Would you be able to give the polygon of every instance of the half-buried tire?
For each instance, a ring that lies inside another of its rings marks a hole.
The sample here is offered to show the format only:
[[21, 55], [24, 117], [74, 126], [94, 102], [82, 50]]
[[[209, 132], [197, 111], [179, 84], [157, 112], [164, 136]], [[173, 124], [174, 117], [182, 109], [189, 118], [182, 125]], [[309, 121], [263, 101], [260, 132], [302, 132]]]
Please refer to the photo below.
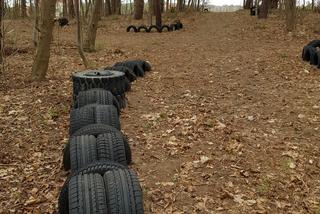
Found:
[[133, 25], [131, 25], [127, 27], [126, 31], [129, 32], [131, 31], [132, 28], [134, 32], [138, 32], [137, 27]]
[[136, 74], [129, 68], [124, 66], [122, 66], [118, 65], [120, 66], [106, 67], [105, 70], [113, 70], [123, 72], [129, 81], [132, 82], [136, 80], [137, 78]]

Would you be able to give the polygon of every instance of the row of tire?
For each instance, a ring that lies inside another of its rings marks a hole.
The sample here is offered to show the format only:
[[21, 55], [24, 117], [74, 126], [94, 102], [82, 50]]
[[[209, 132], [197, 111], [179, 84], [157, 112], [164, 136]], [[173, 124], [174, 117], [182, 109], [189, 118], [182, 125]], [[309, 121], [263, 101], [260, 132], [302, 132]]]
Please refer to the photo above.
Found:
[[116, 63], [114, 66], [99, 70], [91, 70], [75, 73], [72, 78], [73, 80], [73, 104], [70, 116], [70, 128], [69, 130], [70, 138], [64, 149], [63, 160], [64, 169], [71, 172], [64, 184], [60, 193], [58, 205], [59, 213], [64, 214], [76, 214], [80, 213], [91, 214], [128, 214], [132, 213], [139, 214], [143, 213], [143, 204], [141, 188], [136, 173], [127, 167], [132, 160], [130, 147], [127, 138], [121, 131], [119, 116], [122, 109], [126, 107], [127, 102], [125, 93], [131, 89], [131, 82], [152, 69], [148, 62], [141, 60], [132, 60]]
[[305, 61], [310, 61], [311, 66], [312, 65], [316, 65], [318, 69], [319, 67], [320, 69], [320, 40], [312, 40], [312, 41], [307, 44], [307, 45], [303, 47], [302, 54], [302, 59]]
[[137, 33], [138, 32], [145, 32], [149, 33], [151, 32], [155, 32], [155, 31], [160, 33], [165, 31], [169, 32], [182, 29], [183, 28], [183, 24], [179, 21], [176, 21], [176, 22], [169, 25], [162, 25], [161, 27], [156, 25], [152, 25], [149, 27], [145, 25], [142, 25], [138, 27], [133, 25], [128, 26], [126, 30], [127, 32], [131, 32], [132, 31]]

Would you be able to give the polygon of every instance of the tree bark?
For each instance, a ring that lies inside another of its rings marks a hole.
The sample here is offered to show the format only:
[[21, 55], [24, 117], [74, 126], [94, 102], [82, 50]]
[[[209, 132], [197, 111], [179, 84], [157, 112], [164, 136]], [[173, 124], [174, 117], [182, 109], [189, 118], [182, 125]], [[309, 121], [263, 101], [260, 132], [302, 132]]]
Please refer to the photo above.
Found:
[[86, 36], [84, 40], [84, 50], [87, 51], [91, 52], [95, 50], [96, 33], [97, 33], [98, 24], [100, 17], [101, 6], [102, 4], [102, 0], [95, 0], [95, 2], [93, 6], [93, 10], [91, 15], [90, 18], [87, 29]]
[[244, 9], [250, 9], [253, 5], [253, 0], [246, 0], [245, 3]]
[[177, 11], [182, 11], [183, 9], [183, 1], [181, 0], [177, 0], [177, 4], [176, 7]]
[[161, 0], [154, 0], [155, 13], [156, 19], [156, 27], [157, 25], [160, 29], [162, 25], [161, 9]]
[[105, 6], [106, 16], [111, 15], [111, 5], [110, 0], [106, 0], [105, 2]]
[[273, 9], [277, 9], [278, 8], [279, 0], [271, 0], [270, 8]]
[[258, 18], [265, 18], [263, 19], [267, 18], [269, 9], [270, 0], [262, 0], [262, 3], [259, 14], [258, 13]]
[[144, 2], [143, 0], [134, 0], [134, 16], [133, 18], [137, 20], [139, 20], [143, 18]]
[[[73, 19], [75, 16], [75, 7], [73, 1], [73, 0], [68, 0], [68, 11], [69, 19]], [[76, 1], [78, 0], [75, 0]]]
[[35, 5], [34, 14], [34, 24], [32, 38], [33, 43], [34, 47], [37, 47], [39, 38], [39, 30], [40, 32], [39, 27], [39, 0], [35, 0], [34, 5]]
[[285, 0], [285, 7], [286, 23], [286, 27], [289, 32], [294, 30], [296, 25], [296, 0]]
[[85, 67], [88, 68], [88, 62], [83, 51], [81, 36], [81, 32], [82, 32], [81, 28], [80, 15], [80, 10], [79, 1], [77, 0], [75, 0], [74, 9], [75, 14], [77, 23], [77, 45], [79, 54], [83, 62]]
[[27, 17], [27, 11], [26, 4], [26, 0], [21, 0], [21, 17], [24, 17], [22, 18]]
[[63, 6], [63, 17], [68, 17], [68, 13], [67, 0], [63, 0], [62, 2]]
[[45, 1], [43, 0], [41, 2], [41, 11], [40, 34], [39, 43], [38, 45], [36, 55], [33, 66], [32, 71], [32, 76], [34, 80], [43, 80], [45, 77], [48, 69], [50, 54], [50, 44], [52, 40], [53, 35], [52, 34], [54, 23], [55, 12], [56, 0]]
[[[1, 0], [0, 3], [0, 64], [4, 64], [3, 63], [3, 56], [4, 58], [3, 54], [4, 50], [3, 51], [4, 46], [3, 39], [4, 41], [3, 34], [3, 21], [2, 19], [4, 15], [4, 1]], [[1, 72], [0, 71], [1, 75], [4, 71], [3, 70], [3, 66], [1, 65], [1, 70], [0, 68]]]

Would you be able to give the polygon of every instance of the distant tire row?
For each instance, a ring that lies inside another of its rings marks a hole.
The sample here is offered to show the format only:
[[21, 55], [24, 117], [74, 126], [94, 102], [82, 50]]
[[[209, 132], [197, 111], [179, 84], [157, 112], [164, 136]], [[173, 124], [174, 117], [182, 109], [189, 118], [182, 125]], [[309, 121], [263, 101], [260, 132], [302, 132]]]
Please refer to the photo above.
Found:
[[133, 25], [128, 26], [126, 30], [127, 32], [131, 32], [132, 31], [137, 33], [138, 32], [148, 32], [146, 33], [154, 32], [158, 32], [160, 33], [165, 31], [169, 32], [182, 29], [183, 28], [183, 24], [179, 21], [177, 21], [169, 25], [163, 25], [160, 27], [156, 25], [152, 25], [149, 27], [145, 25], [142, 25], [138, 27]]
[[140, 77], [144, 76], [145, 72], [150, 71], [151, 67], [148, 62], [141, 60], [132, 60], [117, 63], [113, 66], [100, 70], [91, 70], [75, 73], [72, 78], [73, 80], [73, 107], [70, 114], [70, 127], [69, 131], [70, 137], [69, 141], [65, 146], [63, 157], [63, 164], [65, 171], [72, 171], [64, 184], [59, 195], [58, 208], [60, 214], [76, 214], [80, 213], [91, 214], [144, 214], [141, 188], [136, 173], [127, 167], [132, 162], [131, 151], [127, 138], [121, 131], [119, 116], [122, 109], [126, 107], [126, 100], [125, 93], [131, 89], [131, 82]]
[[305, 46], [304, 47], [302, 51], [302, 59], [305, 61], [309, 61], [311, 65], [316, 65], [318, 69], [319, 67], [320, 69], [320, 40], [314, 40], [310, 42]]

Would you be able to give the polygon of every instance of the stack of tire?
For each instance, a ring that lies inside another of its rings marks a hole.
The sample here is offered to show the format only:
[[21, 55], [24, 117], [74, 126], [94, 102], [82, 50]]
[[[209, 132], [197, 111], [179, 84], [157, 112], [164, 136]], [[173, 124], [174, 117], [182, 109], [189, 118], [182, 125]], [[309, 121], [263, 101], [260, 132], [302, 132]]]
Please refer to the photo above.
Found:
[[319, 67], [320, 69], [320, 40], [314, 40], [310, 42], [305, 46], [304, 47], [302, 53], [302, 59], [305, 61], [310, 61], [311, 66], [312, 65], [316, 65], [318, 69]]
[[179, 30], [183, 28], [183, 25], [180, 20], [178, 20], [173, 23], [168, 25], [156, 26], [158, 25], [152, 25], [149, 27], [145, 25], [142, 25], [138, 27], [133, 25], [128, 26], [126, 30], [128, 32], [130, 32], [132, 30], [137, 33], [138, 32], [148, 32], [146, 33], [154, 32], [158, 32], [160, 33], [165, 31], [169, 32]]
[[127, 139], [121, 131], [119, 116], [121, 109], [125, 108], [126, 102], [125, 92], [131, 89], [131, 82], [140, 76], [144, 76], [145, 72], [151, 70], [151, 66], [148, 62], [140, 60], [132, 60], [117, 63], [113, 66], [100, 70], [89, 70], [73, 74], [73, 97], [74, 101], [70, 116], [70, 137], [69, 141], [65, 146], [63, 160], [64, 169], [71, 172], [64, 184], [60, 193], [58, 206], [60, 214], [76, 214], [80, 213], [91, 214], [103, 214], [107, 213], [112, 214], [143, 214], [143, 208], [142, 191], [136, 173], [127, 167], [132, 161], [130, 147]]

